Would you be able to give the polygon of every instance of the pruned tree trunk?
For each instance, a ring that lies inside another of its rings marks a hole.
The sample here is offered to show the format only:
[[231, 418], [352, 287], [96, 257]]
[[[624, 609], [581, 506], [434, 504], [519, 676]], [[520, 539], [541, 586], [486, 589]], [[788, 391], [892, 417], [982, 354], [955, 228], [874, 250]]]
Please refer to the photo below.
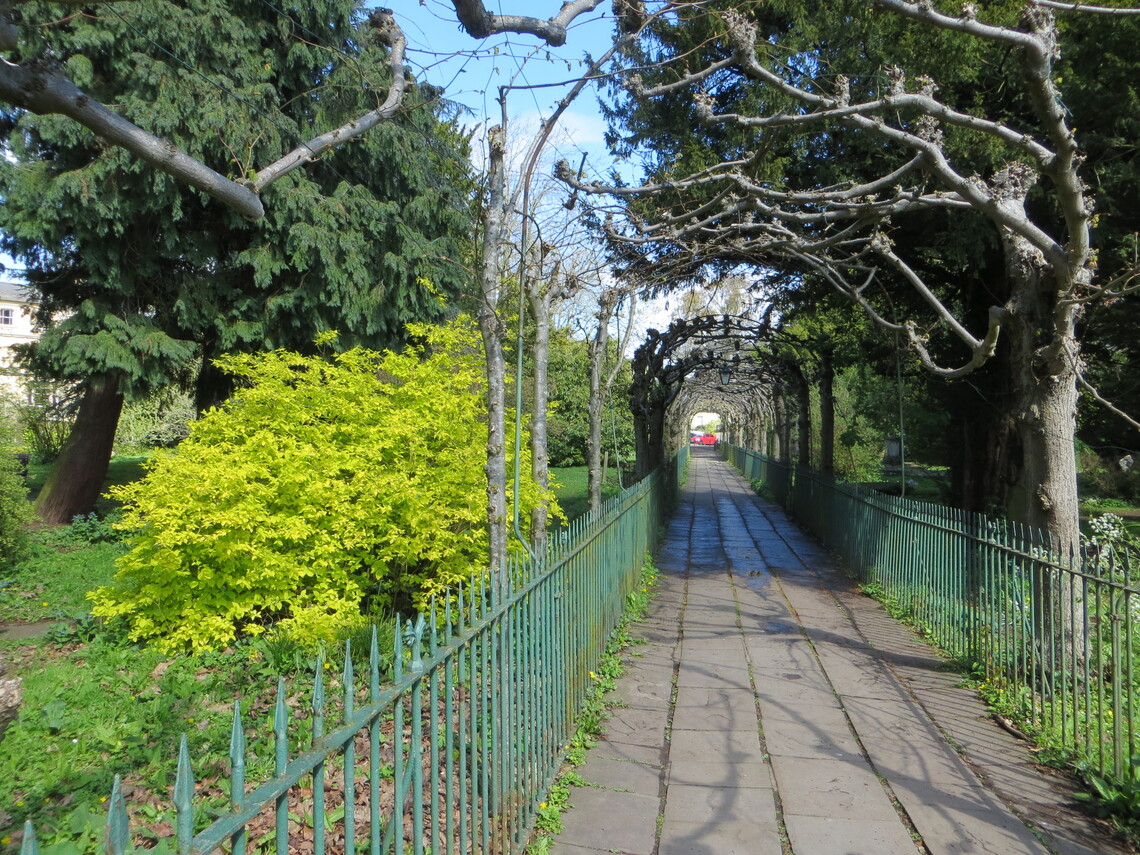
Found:
[[[530, 424], [531, 464], [531, 474], [535, 482], [545, 490], [550, 484], [547, 427], [547, 413], [549, 401], [548, 361], [551, 323], [550, 316], [553, 289], [550, 285], [535, 281], [535, 277], [528, 277], [527, 297], [535, 327], [533, 350], [533, 385], [534, 407]], [[549, 519], [549, 510], [547, 502], [537, 502], [531, 512], [530, 529], [531, 544], [536, 554], [542, 554], [545, 548]]]
[[487, 379], [488, 437], [485, 469], [487, 480], [487, 513], [489, 540], [489, 557], [493, 588], [499, 596], [510, 592], [506, 573], [507, 540], [506, 519], [505, 370], [502, 345], [503, 329], [497, 310], [501, 289], [500, 253], [504, 224], [505, 169], [505, 130], [500, 126], [495, 126], [488, 132], [489, 152], [489, 193], [485, 212], [482, 251], [481, 298], [478, 319], [485, 352]]
[[772, 437], [771, 458], [783, 462], [788, 462], [790, 458], [789, 441], [789, 429], [787, 420], [786, 403], [781, 390], [775, 389], [773, 403], [774, 417]]
[[[658, 395], [651, 393], [638, 404], [636, 402], [633, 410], [636, 450], [636, 479], [642, 480], [664, 461], [664, 434], [666, 414], [666, 404]], [[636, 401], [636, 393], [631, 393], [631, 397]]]
[[831, 348], [826, 346], [821, 349], [819, 356], [820, 365], [819, 386], [820, 408], [820, 471], [827, 477], [834, 476], [834, 418], [835, 410], [834, 387], [834, 367]]
[[36, 513], [48, 524], [69, 524], [73, 518], [93, 511], [105, 480], [113, 450], [115, 435], [123, 404], [123, 396], [119, 391], [119, 376], [112, 374], [88, 380], [73, 428], [49, 474], [35, 504]]
[[603, 381], [604, 363], [609, 341], [609, 326], [618, 302], [618, 291], [608, 288], [599, 296], [599, 308], [594, 336], [587, 342], [589, 365], [588, 432], [587, 445], [588, 491], [589, 508], [593, 510], [601, 506], [604, 475], [602, 464], [602, 417], [605, 398], [616, 376], [619, 365]]
[[233, 394], [235, 387], [234, 378], [214, 364], [214, 359], [219, 355], [216, 350], [216, 342], [208, 342], [203, 345], [202, 360], [195, 383], [194, 394], [195, 408], [199, 415], [203, 414], [211, 408], [220, 406]]
[[[1021, 237], [1007, 232], [1002, 235], [1011, 297], [1006, 327], [1010, 351], [1011, 409], [1022, 453], [1021, 480], [1011, 497], [1010, 516], [1035, 529], [1046, 531], [1063, 563], [1073, 563], [1079, 552], [1080, 530], [1075, 441], [1080, 350], [1076, 332], [1077, 304], [1058, 298], [1059, 292], [1072, 291], [1072, 282], [1056, 281], [1064, 272], [1047, 264], [1043, 254]], [[1042, 674], [1051, 673], [1051, 664], [1070, 656], [1084, 659], [1084, 602], [1073, 588], [1075, 580], [1067, 573], [1048, 570], [1041, 564], [1034, 574], [1035, 628], [1044, 644]], [[1014, 188], [1002, 201], [1006, 206], [1023, 211], [1029, 182]], [[1038, 687], [1049, 693], [1052, 685]]]
[[602, 420], [603, 400], [601, 376], [602, 372], [601, 355], [604, 351], [607, 335], [603, 331], [606, 325], [600, 325], [597, 335], [589, 342], [589, 397], [587, 405], [588, 419], [587, 456], [589, 509], [593, 510], [601, 505], [603, 477], [602, 466]]
[[790, 371], [795, 387], [797, 407], [797, 462], [799, 466], [810, 467], [812, 458], [811, 451], [811, 445], [812, 433], [811, 429], [810, 386], [798, 365], [793, 364]]
[[635, 452], [635, 479], [640, 480], [648, 474], [649, 468], [649, 420], [648, 407], [639, 407], [634, 409], [632, 413], [634, 430]]

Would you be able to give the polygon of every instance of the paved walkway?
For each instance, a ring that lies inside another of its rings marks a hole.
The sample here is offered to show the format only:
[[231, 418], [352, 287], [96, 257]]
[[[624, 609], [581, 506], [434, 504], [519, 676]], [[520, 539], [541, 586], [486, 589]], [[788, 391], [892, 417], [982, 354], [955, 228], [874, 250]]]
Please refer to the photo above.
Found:
[[636, 632], [645, 643], [633, 647], [605, 734], [578, 772], [591, 786], [574, 788], [554, 855], [605, 853], [624, 855], [959, 855], [1085, 855], [1126, 852], [1070, 806], [1070, 781], [1032, 765], [1026, 745], [998, 727], [931, 649], [855, 589], [820, 546], [799, 531], [777, 507], [760, 499], [729, 465], [703, 450], [694, 453], [688, 481], [657, 561], [663, 575], [649, 618]]

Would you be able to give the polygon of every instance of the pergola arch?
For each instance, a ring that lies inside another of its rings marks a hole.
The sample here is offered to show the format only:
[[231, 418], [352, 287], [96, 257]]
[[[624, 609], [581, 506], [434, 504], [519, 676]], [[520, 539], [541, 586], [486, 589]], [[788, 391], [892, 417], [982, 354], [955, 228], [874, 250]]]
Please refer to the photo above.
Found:
[[740, 315], [719, 314], [676, 320], [664, 331], [651, 329], [634, 355], [630, 402], [635, 424], [638, 476], [644, 476], [687, 441], [689, 424], [693, 413], [710, 410], [722, 415], [729, 441], [783, 457], [789, 448], [788, 425], [783, 417], [785, 396], [792, 390], [799, 390], [805, 383], [800, 358], [778, 345], [793, 343], [798, 347], [813, 343], [781, 333], [770, 317], [756, 318]]

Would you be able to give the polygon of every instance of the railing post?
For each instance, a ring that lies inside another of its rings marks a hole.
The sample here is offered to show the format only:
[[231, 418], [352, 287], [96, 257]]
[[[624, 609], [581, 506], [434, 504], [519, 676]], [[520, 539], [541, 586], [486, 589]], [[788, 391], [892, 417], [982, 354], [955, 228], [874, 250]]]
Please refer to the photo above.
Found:
[[[244, 804], [246, 760], [245, 762], [246, 740], [242, 723], [240, 701], [235, 701], [234, 706], [229, 755], [231, 762], [231, 806], [234, 812], [238, 812]], [[231, 837], [232, 853], [242, 853], [246, 851], [247, 834], [244, 825]]]
[[182, 734], [180, 742], [179, 754], [174, 793], [174, 803], [177, 816], [176, 825], [177, 848], [180, 855], [189, 853], [193, 835], [192, 801], [194, 788], [194, 780], [189, 756], [187, 736]]
[[20, 855], [40, 855], [40, 849], [35, 831], [32, 822], [30, 820], [25, 821], [23, 837], [21, 845]]

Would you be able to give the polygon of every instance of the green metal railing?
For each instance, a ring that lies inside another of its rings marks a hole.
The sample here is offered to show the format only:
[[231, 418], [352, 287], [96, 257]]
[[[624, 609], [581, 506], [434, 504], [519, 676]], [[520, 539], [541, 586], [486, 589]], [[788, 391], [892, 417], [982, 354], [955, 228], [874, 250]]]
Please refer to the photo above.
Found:
[[[687, 463], [687, 448], [674, 462], [570, 525], [551, 542], [546, 556], [537, 561], [513, 560], [508, 570], [514, 590], [498, 602], [486, 577], [439, 600], [396, 633], [393, 684], [381, 687], [379, 653], [374, 633], [366, 679], [357, 679], [347, 644], [336, 699], [326, 696], [326, 663], [317, 658], [310, 710], [289, 710], [283, 681], [279, 683], [273, 722], [274, 777], [252, 788], [246, 784], [247, 730], [239, 704], [234, 703], [228, 805], [211, 804], [195, 792], [193, 765], [183, 736], [174, 791], [178, 853], [245, 852], [285, 853], [300, 848], [318, 853], [518, 853], [525, 847], [539, 806], [561, 764], [568, 739], [605, 646], [639, 580]], [[105, 852], [121, 855], [132, 847], [127, 809], [117, 777], [109, 802]], [[307, 747], [290, 758], [290, 719], [308, 718]], [[39, 852], [33, 826], [25, 825], [22, 854]]]
[[1069, 752], [1074, 761], [1104, 777], [1131, 780], [1134, 759], [1140, 764], [1138, 720], [1133, 711], [1140, 702], [1140, 590], [1126, 554], [1059, 555], [1047, 534], [1012, 523], [933, 504], [887, 496], [865, 486], [840, 483], [802, 467], [795, 470], [738, 447], [726, 447], [724, 456], [745, 475], [766, 485], [777, 501], [842, 559], [863, 584], [873, 583], [939, 646], [964, 665], [981, 670], [987, 682], [1042, 741]]

